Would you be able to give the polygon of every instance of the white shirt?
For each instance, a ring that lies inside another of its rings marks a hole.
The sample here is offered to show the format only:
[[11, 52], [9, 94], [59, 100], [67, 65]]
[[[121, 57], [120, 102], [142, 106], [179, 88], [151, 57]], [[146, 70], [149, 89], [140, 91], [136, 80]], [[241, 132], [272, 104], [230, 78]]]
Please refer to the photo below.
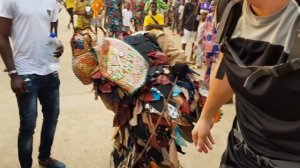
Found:
[[56, 6], [55, 11], [58, 11], [54, 14], [56, 14], [56, 16], [53, 16], [53, 19], [56, 21], [58, 21], [58, 17], [59, 13], [62, 9], [62, 5], [57, 1], [56, 2]]
[[125, 9], [122, 10], [123, 21], [123, 25], [126, 26], [130, 26], [130, 21], [133, 16], [132, 11]]
[[202, 40], [203, 34], [205, 24], [205, 20], [204, 22], [200, 21], [197, 32], [197, 42], [200, 40]]
[[179, 8], [178, 12], [179, 14], [180, 19], [182, 19], [184, 10], [184, 5], [180, 5]]
[[55, 22], [57, 18], [56, 0], [0, 0], [0, 16], [5, 18], [12, 19], [12, 34], [13, 56], [17, 72], [21, 75], [30, 74], [46, 75], [53, 72], [49, 68], [49, 48], [48, 43], [50, 31], [50, 22]]

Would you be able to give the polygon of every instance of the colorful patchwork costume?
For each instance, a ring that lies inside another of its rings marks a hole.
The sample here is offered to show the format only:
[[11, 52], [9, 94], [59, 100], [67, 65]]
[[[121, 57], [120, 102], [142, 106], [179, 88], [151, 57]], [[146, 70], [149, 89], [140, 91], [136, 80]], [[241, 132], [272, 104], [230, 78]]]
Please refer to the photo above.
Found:
[[100, 97], [107, 108], [115, 113], [113, 124], [115, 130], [113, 134], [114, 140], [114, 148], [111, 163], [112, 167], [125, 167], [150, 168], [163, 167], [176, 168], [180, 167], [177, 152], [184, 153], [180, 146], [187, 146], [185, 141], [192, 142], [191, 133], [194, 123], [198, 118], [206, 97], [207, 89], [205, 85], [195, 80], [194, 72], [181, 62], [185, 60], [183, 51], [174, 47], [174, 43], [161, 31], [154, 31], [127, 36], [122, 41], [117, 39], [107, 38], [100, 40], [96, 43], [97, 39], [91, 29], [86, 29], [75, 33], [71, 41], [71, 45], [73, 50], [73, 69], [76, 76], [81, 80], [83, 84], [89, 84], [93, 83], [96, 97]]

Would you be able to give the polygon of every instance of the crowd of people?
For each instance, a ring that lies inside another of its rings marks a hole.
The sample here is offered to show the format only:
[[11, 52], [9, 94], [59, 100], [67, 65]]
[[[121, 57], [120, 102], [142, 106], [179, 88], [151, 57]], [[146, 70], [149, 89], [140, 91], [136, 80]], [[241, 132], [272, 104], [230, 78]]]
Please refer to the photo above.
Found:
[[[82, 28], [91, 26], [95, 28], [96, 34], [99, 27], [105, 36], [106, 34], [110, 37], [122, 38], [121, 36], [144, 30], [147, 31], [154, 29], [163, 30], [167, 28], [173, 31], [173, 35], [180, 35], [182, 38], [182, 49], [185, 50], [188, 43], [192, 42], [192, 52], [187, 54], [189, 58], [188, 63], [194, 65], [194, 68], [201, 68], [204, 62], [206, 66], [206, 71], [204, 79], [206, 83], [209, 83], [212, 63], [217, 59], [219, 52], [218, 44], [215, 42], [217, 33], [213, 14], [215, 9], [216, 2], [214, 0], [210, 1], [186, 0], [118, 0], [109, 1], [97, 0], [66, 0], [64, 1], [58, 1], [57, 5], [60, 10], [62, 5], [64, 5], [70, 16], [70, 21], [68, 25], [69, 29], [71, 24], [73, 28]], [[76, 19], [76, 23], [74, 23], [74, 15]], [[55, 33], [57, 34], [57, 27], [56, 25]]]
[[[235, 94], [237, 114], [228, 138], [228, 146], [222, 157], [220, 168], [236, 167], [263, 168], [300, 168], [299, 147], [300, 118], [297, 103], [300, 93], [299, 68], [299, 23], [300, 13], [298, 0], [244, 0], [239, 1], [223, 0], [215, 1], [179, 0], [46, 0], [38, 2], [40, 7], [33, 8], [38, 1], [0, 0], [0, 53], [11, 81], [11, 89], [15, 93], [19, 110], [20, 122], [18, 141], [18, 155], [21, 168], [32, 168], [33, 137], [38, 111], [37, 101], [42, 105], [43, 121], [38, 160], [41, 166], [51, 168], [65, 168], [65, 164], [51, 157], [51, 151], [60, 109], [60, 99], [59, 94], [60, 80], [57, 70], [49, 69], [49, 57], [59, 58], [65, 50], [62, 44], [56, 46], [56, 50], [49, 54], [49, 34], [54, 33], [53, 39], [58, 35], [58, 15], [64, 6], [70, 17], [68, 28], [77, 31], [92, 26], [97, 34], [99, 29], [111, 39], [101, 42], [94, 50], [99, 54], [92, 58], [96, 63], [95, 58], [106, 60], [114, 51], [113, 60], [117, 56], [125, 62], [117, 62], [124, 65], [122, 71], [116, 67], [114, 74], [106, 73], [106, 81], [101, 70], [93, 72], [94, 83], [98, 95], [107, 102], [106, 107], [116, 113], [114, 123], [118, 129], [114, 136], [115, 140], [113, 155], [114, 167], [130, 166], [147, 167], [180, 167], [176, 153], [181, 151], [179, 137], [194, 143], [198, 151], [207, 153], [215, 143], [210, 131], [217, 111]], [[201, 112], [198, 111], [200, 83], [191, 77], [195, 72], [188, 67], [187, 63], [193, 64], [196, 68], [200, 68], [204, 62], [206, 66], [204, 81], [210, 85], [209, 93]], [[168, 28], [176, 35], [182, 36], [181, 49], [175, 48], [163, 31]], [[148, 87], [139, 87], [133, 80], [142, 81], [135, 76], [123, 82], [122, 76], [132, 71], [147, 80]], [[186, 117], [184, 123], [192, 127], [188, 135], [183, 135], [178, 120], [184, 112]], [[133, 68], [136, 62], [130, 58], [137, 58], [145, 66], [138, 72]], [[76, 49], [84, 49], [86, 41], [76, 38]], [[133, 51], [132, 46], [140, 53], [117, 51], [119, 43], [127, 51]], [[188, 54], [184, 52], [189, 41], [192, 43], [192, 52]], [[213, 61], [217, 61], [216, 69], [211, 76]], [[128, 36], [140, 31], [145, 31], [139, 36]], [[185, 64], [184, 55], [188, 55], [189, 60]], [[83, 56], [88, 56], [90, 50], [86, 50]], [[125, 86], [124, 82], [131, 82], [130, 86]], [[122, 40], [117, 42], [112, 38], [118, 38]], [[229, 15], [221, 20], [221, 15]], [[165, 115], [166, 107], [170, 113]], [[124, 55], [131, 56], [126, 59]], [[145, 72], [146, 67], [150, 70]]]

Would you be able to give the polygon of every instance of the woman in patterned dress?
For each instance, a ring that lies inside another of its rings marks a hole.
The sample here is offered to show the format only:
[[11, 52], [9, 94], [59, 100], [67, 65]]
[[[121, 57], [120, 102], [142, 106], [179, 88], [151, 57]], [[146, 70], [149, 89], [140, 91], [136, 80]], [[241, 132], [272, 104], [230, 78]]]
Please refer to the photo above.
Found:
[[212, 1], [211, 4], [211, 13], [208, 14], [205, 22], [204, 29], [204, 36], [203, 41], [204, 45], [205, 59], [206, 69], [204, 81], [207, 83], [211, 82], [210, 81], [210, 77], [212, 65], [213, 61], [218, 57], [219, 53], [219, 46], [216, 42], [217, 31], [214, 16], [215, 5], [216, 5], [215, 1]]
[[145, 5], [143, 1], [141, 0], [130, 0], [131, 10], [133, 12], [134, 26], [135, 31], [139, 31], [143, 30], [144, 11], [144, 5]]
[[122, 29], [123, 25], [122, 20], [122, 0], [105, 0], [105, 25], [108, 30], [108, 33], [109, 37], [119, 37], [122, 33]]

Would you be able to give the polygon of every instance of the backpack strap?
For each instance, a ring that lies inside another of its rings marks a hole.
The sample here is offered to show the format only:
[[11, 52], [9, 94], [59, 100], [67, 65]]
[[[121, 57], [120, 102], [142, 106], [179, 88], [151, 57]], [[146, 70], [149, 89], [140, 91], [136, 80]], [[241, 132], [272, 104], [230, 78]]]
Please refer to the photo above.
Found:
[[230, 1], [231, 0], [221, 0], [217, 1], [215, 13], [215, 17], [216, 23], [219, 23], [220, 22], [223, 15], [225, 9], [227, 5]]
[[228, 38], [229, 39], [233, 33], [233, 32], [242, 13], [242, 8], [243, 0], [220, 0], [217, 5], [216, 15], [216, 19], [218, 24], [217, 43], [221, 44], [222, 46], [224, 38]]
[[[217, 31], [216, 42], [220, 44], [220, 49], [223, 53], [224, 45], [224, 39], [230, 37], [232, 37], [231, 36], [233, 32], [242, 13], [242, 1], [244, 0], [219, 0], [217, 3], [215, 14], [215, 18], [217, 26]], [[224, 61], [222, 61], [218, 71], [217, 72], [216, 77], [220, 79], [224, 77], [225, 73], [224, 66]]]
[[[242, 61], [237, 54], [232, 48], [228, 42], [235, 28], [240, 17], [242, 12], [242, 8], [243, 0], [221, 0], [218, 4], [216, 12], [216, 17], [218, 22], [219, 22], [217, 38], [217, 42], [221, 45], [221, 49], [225, 48], [228, 50], [238, 66], [242, 68], [256, 68], [257, 70], [250, 74], [247, 78], [244, 84], [244, 88], [250, 89], [256, 81], [260, 78], [264, 76], [268, 76], [279, 77], [295, 71], [300, 70], [300, 18], [298, 18], [297, 27], [294, 34], [292, 43], [293, 43], [289, 57], [287, 62], [278, 64], [273, 66], [246, 66]], [[300, 0], [295, 0], [299, 4]], [[222, 20], [218, 20], [219, 17]]]
[[291, 51], [291, 52], [288, 59], [291, 60], [296, 58], [300, 58], [300, 18], [298, 18], [298, 25], [295, 32], [294, 37], [293, 45]]
[[249, 76], [247, 78], [244, 84], [244, 87], [248, 89], [252, 87], [255, 81], [264, 76], [267, 76], [280, 77], [292, 72], [299, 70], [300, 70], [300, 19], [298, 19], [297, 24], [298, 24], [295, 31], [294, 36], [293, 46], [292, 46], [290, 54], [287, 62], [272, 66], [263, 66], [255, 71]]
[[[152, 20], [158, 25], [160, 25], [158, 21], [151, 15]], [[160, 29], [163, 30], [163, 29], [164, 28]]]
[[159, 22], [151, 15], [152, 20], [158, 25], [159, 25]]
[[291, 49], [291, 52], [289, 56], [289, 60], [287, 62], [278, 64], [273, 66], [246, 66], [241, 60], [237, 54], [233, 49], [228, 42], [228, 39], [225, 37], [223, 41], [224, 45], [226, 48], [230, 53], [238, 66], [242, 68], [257, 68], [257, 70], [256, 70], [247, 77], [245, 82], [244, 83], [244, 87], [248, 89], [250, 89], [256, 81], [260, 78], [264, 76], [272, 76], [276, 78], [279, 77], [283, 76], [287, 74], [295, 71], [300, 70], [300, 20], [299, 18], [297, 21], [297, 26], [295, 30], [292, 43], [293, 43], [293, 45]]

